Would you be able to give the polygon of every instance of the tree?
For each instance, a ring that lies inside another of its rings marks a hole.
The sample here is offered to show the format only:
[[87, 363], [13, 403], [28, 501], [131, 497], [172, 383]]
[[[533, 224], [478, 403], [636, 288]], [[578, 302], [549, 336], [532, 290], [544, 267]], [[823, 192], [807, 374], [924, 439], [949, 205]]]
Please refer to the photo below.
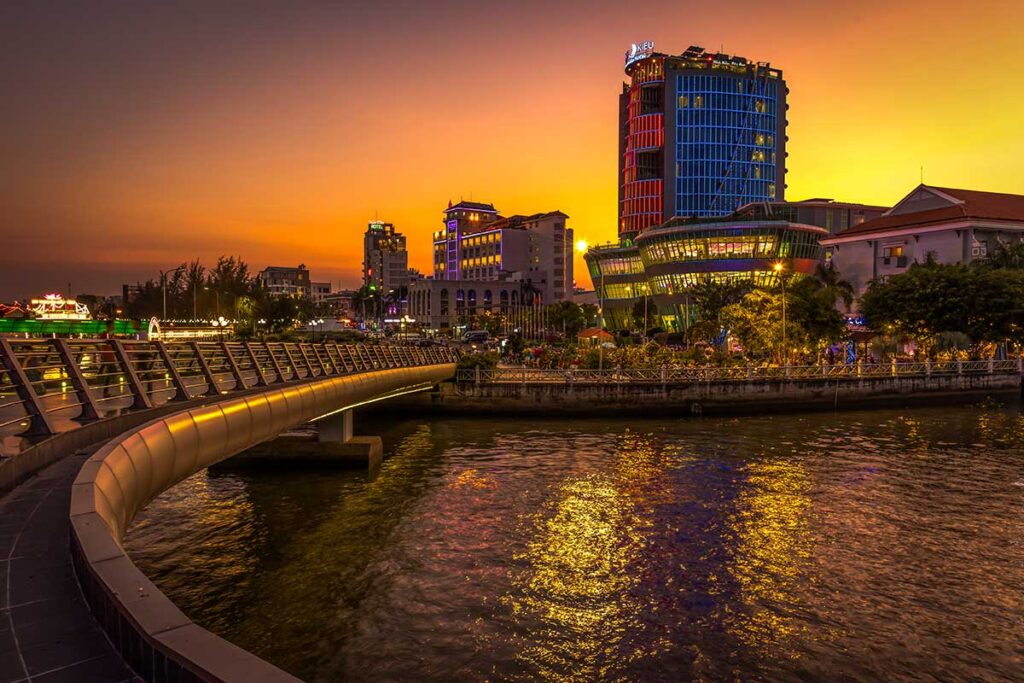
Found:
[[727, 306], [738, 303], [743, 300], [746, 295], [752, 291], [753, 286], [750, 282], [742, 281], [723, 282], [711, 280], [705, 280], [695, 285], [692, 289], [692, 300], [700, 319], [720, 321], [722, 310]]
[[763, 357], [781, 353], [782, 341], [782, 293], [777, 291], [759, 289], [751, 292], [744, 296], [741, 302], [730, 304], [721, 309], [720, 322], [728, 329], [748, 354]]
[[375, 285], [364, 285], [353, 294], [353, 308], [361, 317], [364, 321], [369, 320], [374, 320], [380, 317], [383, 310], [383, 299], [380, 292]]
[[657, 305], [648, 297], [639, 299], [636, 301], [631, 312], [634, 327], [641, 330], [645, 333], [654, 327], [654, 322], [658, 312]]
[[913, 266], [903, 273], [883, 280], [872, 281], [861, 300], [861, 309], [869, 326], [881, 333], [912, 338], [926, 348], [934, 348], [937, 336], [944, 333], [963, 333], [974, 342], [1019, 342], [1024, 340], [1024, 269], [1007, 266], [995, 267], [991, 263], [975, 266], [927, 262]]
[[979, 267], [986, 268], [1001, 268], [1024, 269], [1024, 242], [1015, 242], [1013, 243], [999, 243], [987, 257], [976, 262]]
[[[823, 346], [841, 339], [846, 333], [845, 319], [836, 309], [836, 298], [844, 288], [833, 283], [827, 284], [816, 278], [799, 278], [786, 290], [787, 318], [787, 337], [791, 345], [800, 344], [806, 345], [820, 353]], [[849, 289], [852, 303], [852, 288]]]
[[589, 327], [597, 325], [599, 314], [599, 307], [595, 304], [588, 304], [581, 304], [581, 310], [584, 316], [584, 327]]
[[545, 312], [547, 323], [550, 328], [561, 332], [566, 336], [574, 336], [586, 326], [587, 319], [582, 307], [571, 301], [562, 301], [546, 307]]
[[851, 283], [841, 278], [834, 263], [825, 264], [818, 263], [814, 276], [831, 298], [834, 306], [837, 301], [842, 301], [847, 311], [851, 308], [854, 298], [854, 289]]

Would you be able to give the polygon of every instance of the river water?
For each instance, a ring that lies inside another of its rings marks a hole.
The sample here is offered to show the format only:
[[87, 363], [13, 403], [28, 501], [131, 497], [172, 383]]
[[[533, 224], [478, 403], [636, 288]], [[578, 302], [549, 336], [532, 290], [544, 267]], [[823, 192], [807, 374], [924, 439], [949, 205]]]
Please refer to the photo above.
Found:
[[388, 458], [375, 480], [354, 472], [199, 473], [154, 501], [135, 522], [126, 545], [141, 569], [198, 623], [305, 679], [320, 681], [431, 681], [926, 680], [1024, 680], [1024, 418], [1017, 411], [992, 406], [717, 419], [621, 420], [422, 419], [356, 424], [359, 432], [383, 434]]

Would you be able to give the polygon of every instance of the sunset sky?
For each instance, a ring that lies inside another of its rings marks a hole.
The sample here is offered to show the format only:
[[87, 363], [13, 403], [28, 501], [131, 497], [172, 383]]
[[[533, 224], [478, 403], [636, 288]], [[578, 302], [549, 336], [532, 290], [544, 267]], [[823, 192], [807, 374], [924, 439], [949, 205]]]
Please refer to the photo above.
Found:
[[[1020, 36], [1024, 7], [1020, 1], [712, 2], [530, 2], [152, 2], [91, 2], [8, 1], [0, 9], [0, 301], [52, 291], [118, 294], [121, 286], [197, 257], [211, 263], [220, 254], [239, 254], [252, 266], [308, 264], [314, 279], [355, 286], [361, 265], [361, 234], [374, 215], [392, 222], [409, 237], [410, 264], [430, 272], [430, 239], [450, 198], [493, 202], [505, 215], [562, 209], [578, 236], [596, 243], [614, 238], [616, 221], [616, 120], [624, 53], [631, 42], [654, 40], [659, 51], [677, 53], [694, 44], [768, 62], [783, 70], [790, 89], [788, 198], [829, 197], [850, 201], [891, 204], [918, 183], [922, 165], [926, 183], [1024, 194], [1024, 41]], [[590, 286], [581, 260], [577, 280]]]

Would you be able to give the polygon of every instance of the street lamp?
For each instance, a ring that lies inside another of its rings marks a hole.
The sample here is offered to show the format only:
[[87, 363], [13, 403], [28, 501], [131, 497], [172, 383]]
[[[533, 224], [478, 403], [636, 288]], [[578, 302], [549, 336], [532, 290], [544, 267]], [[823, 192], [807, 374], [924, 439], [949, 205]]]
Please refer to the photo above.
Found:
[[786, 318], [786, 295], [785, 282], [784, 265], [781, 261], [776, 263], [772, 266], [774, 270], [778, 275], [781, 283], [782, 291], [782, 345], [783, 365], [788, 365], [787, 339]]
[[643, 286], [644, 290], [644, 305], [643, 336], [646, 341], [647, 336], [648, 322], [648, 305], [649, 285], [645, 282]]
[[167, 320], [166, 282], [166, 274], [178, 270], [178, 268], [163, 271], [159, 271], [161, 280], [162, 302], [162, 320]]

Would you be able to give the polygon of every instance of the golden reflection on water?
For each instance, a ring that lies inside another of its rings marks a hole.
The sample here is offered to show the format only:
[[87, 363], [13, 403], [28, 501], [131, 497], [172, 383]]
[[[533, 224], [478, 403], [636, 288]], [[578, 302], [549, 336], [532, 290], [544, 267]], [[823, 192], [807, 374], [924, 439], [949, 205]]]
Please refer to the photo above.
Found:
[[644, 655], [639, 651], [629, 652], [623, 636], [630, 633], [636, 642], [646, 640], [635, 636], [644, 629], [638, 618], [643, 606], [630, 591], [639, 581], [639, 574], [652, 500], [638, 500], [640, 491], [648, 495], [659, 487], [649, 487], [649, 480], [661, 476], [665, 469], [649, 437], [626, 431], [617, 444], [617, 469], [614, 476], [596, 473], [572, 477], [556, 488], [545, 507], [531, 519], [532, 531], [526, 550], [514, 559], [526, 562], [528, 569], [513, 579], [513, 591], [502, 599], [518, 617], [540, 624], [516, 657], [528, 661], [542, 680], [573, 681], [614, 680], [623, 663]]
[[793, 459], [771, 459], [751, 462], [745, 469], [748, 477], [736, 501], [736, 511], [728, 520], [736, 541], [735, 555], [729, 569], [739, 588], [740, 600], [747, 608], [727, 616], [724, 621], [728, 631], [747, 646], [775, 656], [796, 656], [796, 650], [789, 647], [790, 642], [805, 629], [799, 617], [782, 610], [768, 608], [767, 604], [782, 605], [798, 603], [803, 568], [811, 555], [810, 529], [807, 517], [811, 504], [809, 496], [810, 482], [802, 464]]

